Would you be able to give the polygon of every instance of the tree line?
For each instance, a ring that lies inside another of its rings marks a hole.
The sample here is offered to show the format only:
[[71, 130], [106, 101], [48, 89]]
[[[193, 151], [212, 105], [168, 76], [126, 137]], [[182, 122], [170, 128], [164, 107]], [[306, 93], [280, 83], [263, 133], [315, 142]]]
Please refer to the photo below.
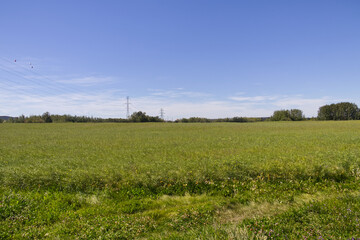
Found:
[[[133, 113], [128, 119], [120, 118], [100, 118], [84, 116], [60, 115], [56, 115], [46, 112], [41, 115], [36, 115], [26, 116], [22, 115], [18, 117], [11, 117], [5, 121], [9, 123], [53, 123], [51, 122], [60, 123], [71, 122], [76, 123], [91, 122], [95, 123], [112, 122], [122, 123], [131, 122], [166, 122], [158, 116], [148, 116], [145, 112], [139, 111]], [[289, 110], [276, 110], [271, 117], [255, 118], [242, 117], [224, 118], [213, 119], [196, 117], [178, 119], [173, 122], [177, 123], [199, 123], [222, 122], [247, 122], [270, 121], [298, 121], [307, 120], [301, 109], [291, 109]], [[326, 105], [319, 107], [317, 118], [313, 118], [313, 120], [356, 120], [360, 119], [360, 110], [356, 104], [348, 102], [341, 102], [339, 103]], [[0, 119], [0, 123], [4, 122], [4, 119]]]
[[196, 117], [192, 117], [188, 118], [184, 118], [178, 119], [173, 122], [178, 123], [202, 123], [221, 122], [252, 122], [263, 121], [267, 119], [268, 118], [254, 118], [242, 117], [224, 118], [213, 119]]
[[9, 118], [6, 122], [11, 123], [64, 123], [68, 122], [77, 123], [82, 123], [89, 122], [94, 123], [115, 122], [119, 123], [134, 122], [163, 122], [162, 118], [147, 115], [145, 112], [138, 111], [140, 112], [134, 112], [128, 119], [118, 118], [101, 118], [84, 116], [62, 115], [54, 115], [46, 112], [41, 115], [36, 115], [26, 116], [22, 115], [18, 117]]
[[274, 121], [298, 121], [305, 120], [305, 116], [302, 111], [303, 110], [297, 109], [292, 109], [290, 110], [279, 110], [275, 111], [269, 120]]
[[[271, 117], [255, 118], [238, 117], [230, 118], [211, 119], [194, 117], [175, 120], [175, 122], [190, 123], [199, 122], [203, 123], [210, 122], [246, 122], [269, 121], [298, 121], [309, 120], [310, 118], [306, 118], [302, 110], [298, 109], [292, 109], [288, 110], [276, 110]], [[318, 117], [310, 119], [313, 120], [356, 120], [360, 119], [360, 110], [356, 104], [347, 102], [341, 102], [339, 103], [321, 106], [318, 111]]]
[[[318, 111], [318, 115], [316, 119], [319, 120], [356, 120], [360, 119], [360, 111], [357, 105], [353, 103], [347, 102], [340, 102], [340, 103], [325, 105], [320, 107]], [[292, 109], [290, 110], [279, 110], [274, 112], [270, 119], [272, 121], [300, 121], [306, 119], [301, 110], [297, 109]]]
[[319, 108], [318, 115], [318, 119], [321, 120], [355, 120], [360, 119], [360, 112], [358, 107], [356, 104], [347, 102], [343, 102], [335, 104], [325, 105]]

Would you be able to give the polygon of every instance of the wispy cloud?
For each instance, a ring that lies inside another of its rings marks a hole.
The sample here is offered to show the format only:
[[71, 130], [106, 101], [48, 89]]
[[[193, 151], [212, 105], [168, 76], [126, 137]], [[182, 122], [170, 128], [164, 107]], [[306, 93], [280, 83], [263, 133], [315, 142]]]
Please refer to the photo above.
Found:
[[28, 74], [25, 75], [25, 74], [21, 77], [24, 79], [28, 79], [33, 81], [37, 81], [41, 83], [55, 85], [53, 84], [64, 85], [62, 84], [77, 86], [92, 86], [102, 84], [106, 84], [111, 83], [115, 81], [115, 78], [107, 76], [88, 76], [82, 77], [66, 76], [68, 77], [52, 75]]
[[[58, 75], [40, 74], [40, 71], [31, 69], [31, 65], [23, 60], [17, 62], [1, 59], [0, 68], [4, 69], [0, 81], [0, 94], [2, 98], [2, 105], [0, 109], [0, 115], [40, 114], [46, 111], [53, 113], [65, 114], [88, 115], [103, 117], [126, 117], [126, 107], [125, 103], [126, 91], [110, 88], [119, 79], [111, 76], [103, 76], [96, 74], [82, 75]], [[222, 97], [205, 92], [191, 90], [180, 87], [168, 89], [148, 89], [146, 93], [141, 96], [131, 96], [130, 112], [139, 111], [144, 111], [151, 115], [158, 115], [162, 107], [168, 119], [174, 119], [191, 116], [214, 118], [239, 116], [256, 117], [270, 116], [275, 110], [297, 108], [301, 109], [307, 117], [316, 116], [318, 108], [323, 105], [333, 102], [346, 101], [346, 99], [335, 99], [327, 96], [311, 97], [300, 95], [250, 95], [244, 92], [239, 92], [227, 97]]]
[[[297, 108], [301, 109], [307, 117], [316, 116], [318, 108], [323, 105], [333, 102], [345, 101], [347, 99], [336, 99], [329, 97], [312, 98], [299, 95], [268, 95], [248, 96], [244, 93], [234, 95], [224, 99], [218, 99], [214, 96], [210, 94], [188, 91], [183, 89], [157, 90], [151, 89], [148, 95], [135, 97], [130, 97], [130, 112], [143, 111], [150, 115], [158, 116], [161, 108], [165, 109], [165, 115], [166, 119], [174, 119], [185, 117], [197, 117], [218, 118], [239, 116], [250, 117], [262, 117], [271, 116], [274, 110]], [[0, 115], [8, 115], [17, 116], [21, 114], [29, 115], [34, 114], [40, 114], [46, 111], [56, 114], [63, 114], [84, 115], [102, 117], [126, 117], [126, 93], [116, 90], [108, 90], [90, 93], [86, 92], [63, 93], [38, 95], [24, 92], [24, 94], [21, 93], [21, 85], [18, 89], [0, 88], [0, 94], [2, 97], [2, 106], [0, 110]]]
[[110, 83], [114, 81], [114, 78], [110, 77], [102, 77], [92, 76], [88, 76], [86, 77], [74, 78], [62, 79], [56, 80], [56, 82], [61, 83], [76, 85], [83, 86], [90, 86], [107, 83]]
[[233, 97], [229, 97], [230, 100], [238, 101], [243, 102], [256, 102], [271, 101], [276, 99], [280, 97], [276, 96], [259, 96], [245, 97], [239, 96], [235, 96]]
[[16, 92], [12, 92], [0, 90], [0, 94], [7, 97], [3, 102], [4, 104], [1, 110], [1, 114], [16, 116], [22, 114], [29, 115], [36, 114], [40, 114], [46, 111], [56, 114], [64, 114], [83, 115], [109, 117], [123, 117], [125, 113], [124, 103], [121, 98], [115, 96], [114, 92], [110, 91], [94, 94], [86, 94], [82, 93], [51, 95], [46, 96], [42, 95], [20, 94]]
[[259, 105], [263, 106], [266, 105], [266, 109], [278, 110], [281, 109], [288, 109], [297, 108], [303, 110], [304, 114], [309, 117], [317, 115], [318, 108], [321, 106], [332, 102], [347, 101], [346, 99], [337, 99], [326, 96], [321, 97], [317, 98], [311, 98], [303, 96], [304, 95], [276, 95], [270, 96], [272, 95], [260, 96], [235, 96], [229, 97], [230, 100], [244, 104], [250, 105], [256, 109]]
[[157, 89], [148, 89], [150, 93], [150, 95], [155, 96], [163, 97], [174, 98], [189, 97], [191, 98], [208, 97], [212, 95], [207, 93], [201, 92], [187, 91], [183, 88], [176, 88], [174, 89], [167, 90]]
[[262, 107], [258, 107], [254, 108], [251, 104], [235, 103], [228, 101], [223, 101], [205, 100], [193, 101], [181, 99], [163, 99], [152, 96], [146, 96], [148, 97], [134, 98], [132, 99], [133, 107], [136, 107], [136, 110], [142, 109], [143, 110], [150, 114], [157, 115], [159, 114], [160, 108], [164, 108], [167, 119], [174, 119], [186, 117], [196, 117], [219, 118], [239, 116], [253, 116], [257, 117], [268, 116], [272, 113], [271, 110]]
[[54, 90], [54, 89], [69, 90], [71, 91], [75, 89], [77, 90], [82, 87], [102, 86], [105, 84], [110, 84], [115, 82], [117, 78], [110, 76], [104, 76], [94, 73], [86, 76], [72, 75], [68, 75], [44, 74], [42, 70], [37, 67], [35, 63], [28, 62], [31, 60], [16, 59], [16, 61], [7, 59], [0, 57], [0, 62], [1, 80], [6, 82], [9, 78], [13, 83], [27, 85], [37, 85], [43, 88], [48, 88]]

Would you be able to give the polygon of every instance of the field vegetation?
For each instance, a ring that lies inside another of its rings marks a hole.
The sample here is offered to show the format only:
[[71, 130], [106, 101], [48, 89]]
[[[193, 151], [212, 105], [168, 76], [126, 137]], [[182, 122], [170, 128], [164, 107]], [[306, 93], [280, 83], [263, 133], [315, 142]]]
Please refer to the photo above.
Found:
[[205, 123], [80, 123], [36, 124], [0, 124], [0, 239], [37, 239], [41, 238], [58, 239], [141, 239], [343, 239], [360, 238], [360, 121], [303, 121], [295, 122]]

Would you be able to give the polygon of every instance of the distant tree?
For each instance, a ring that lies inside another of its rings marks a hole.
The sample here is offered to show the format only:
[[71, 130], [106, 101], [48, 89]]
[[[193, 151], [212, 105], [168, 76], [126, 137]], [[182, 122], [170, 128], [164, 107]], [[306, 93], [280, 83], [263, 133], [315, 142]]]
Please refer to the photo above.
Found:
[[336, 120], [353, 120], [357, 119], [359, 111], [359, 109], [356, 104], [347, 102], [342, 102], [337, 104], [337, 107]]
[[133, 122], [148, 122], [148, 117], [145, 112], [137, 111], [139, 112], [135, 112], [131, 115], [130, 120]]
[[148, 116], [148, 121], [151, 122], [164, 122], [164, 120], [157, 116]]
[[25, 123], [45, 123], [45, 121], [41, 116], [37, 115], [32, 115], [28, 117], [25, 117]]
[[299, 109], [292, 109], [289, 111], [290, 119], [293, 121], [300, 121], [305, 119], [305, 116], [304, 116], [302, 111]]
[[[101, 122], [129, 122], [129, 120], [127, 119], [115, 118], [110, 118], [106, 119], [83, 116], [61, 115], [50, 115], [50, 113], [46, 112], [44, 114], [40, 115], [36, 115], [26, 116], [22, 115], [18, 117], [10, 118], [6, 121], [9, 123], [39, 123], [52, 122], [56, 123], [63, 122], [92, 122], [96, 123]], [[149, 121], [156, 121], [160, 118], [156, 117], [152, 117], [148, 116]]]
[[12, 119], [13, 121], [11, 122], [18, 123], [25, 123], [25, 116], [23, 115], [19, 115], [21, 116]]
[[2, 119], [0, 119], [0, 123], [3, 123], [5, 121]]
[[188, 123], [190, 121], [186, 118], [181, 118], [183, 119], [178, 119], [174, 121], [176, 122]]
[[215, 120], [211, 120], [206, 118], [195, 117], [192, 117], [188, 118], [184, 118], [175, 120], [175, 122], [188, 123], [208, 123], [214, 121], [215, 123]]
[[147, 116], [145, 112], [137, 111], [139, 112], [135, 112], [131, 115], [130, 120], [132, 122], [162, 122], [165, 121], [156, 116], [157, 117], [151, 116]]
[[241, 117], [235, 117], [231, 118], [221, 118], [210, 120], [212, 122], [240, 122], [238, 123], [253, 122], [263, 121], [266, 119], [264, 118], [257, 118]]
[[269, 120], [272, 121], [300, 121], [305, 119], [305, 117], [303, 114], [302, 110], [298, 109], [292, 109], [290, 110], [280, 110], [274, 111], [273, 115], [271, 116]]
[[249, 120], [249, 119], [242, 117], [233, 117], [233, 118], [229, 120], [232, 122], [248, 122]]
[[49, 112], [46, 112], [42, 114], [41, 119], [46, 123], [51, 123], [52, 121], [52, 120], [51, 116]]
[[341, 102], [341, 103], [326, 105], [320, 107], [318, 111], [318, 119], [321, 120], [352, 120], [359, 119], [359, 109], [357, 105], [353, 103], [345, 102]]
[[290, 111], [288, 110], [276, 110], [278, 111], [274, 111], [273, 115], [271, 116], [271, 120], [274, 121], [289, 121], [291, 120], [290, 115]]
[[191, 117], [190, 119], [189, 117], [189, 122], [195, 122], [204, 123], [211, 122], [209, 119], [205, 118], [195, 117]]
[[[323, 105], [325, 106], [321, 106], [318, 111], [318, 119], [321, 120], [334, 120], [334, 113], [332, 109], [333, 109], [333, 106], [329, 105]], [[334, 105], [333, 103], [332, 105]]]

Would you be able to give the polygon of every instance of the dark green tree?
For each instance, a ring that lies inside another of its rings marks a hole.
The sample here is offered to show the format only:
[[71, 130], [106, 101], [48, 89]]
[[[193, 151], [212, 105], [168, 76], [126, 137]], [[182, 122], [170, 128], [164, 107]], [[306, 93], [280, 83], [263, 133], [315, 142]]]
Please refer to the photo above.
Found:
[[[334, 120], [334, 114], [332, 108], [333, 110], [333, 106], [329, 105], [323, 105], [325, 106], [321, 106], [318, 111], [318, 119], [321, 120]], [[332, 105], [334, 105], [333, 103]]]
[[302, 111], [299, 109], [292, 109], [289, 111], [290, 119], [293, 121], [300, 121], [305, 119], [305, 116], [304, 116]]
[[145, 112], [137, 111], [139, 112], [135, 112], [131, 115], [130, 120], [132, 122], [162, 122], [165, 121], [156, 116], [157, 117], [151, 116], [147, 116]]
[[135, 112], [131, 115], [130, 120], [133, 122], [148, 122], [148, 117], [145, 112], [137, 111], [139, 112]]
[[274, 111], [274, 112], [270, 119], [273, 121], [289, 121], [291, 120], [290, 115], [290, 111], [288, 110], [276, 110], [278, 111]]
[[52, 120], [51, 116], [49, 112], [46, 112], [42, 114], [41, 119], [46, 123], [51, 123], [52, 121]]
[[15, 118], [15, 122], [18, 123], [25, 123], [25, 116], [23, 115], [18, 116], [20, 117]]
[[341, 102], [341, 103], [326, 105], [320, 107], [318, 111], [318, 119], [321, 120], [352, 120], [359, 119], [359, 109], [356, 104], [348, 102]]

